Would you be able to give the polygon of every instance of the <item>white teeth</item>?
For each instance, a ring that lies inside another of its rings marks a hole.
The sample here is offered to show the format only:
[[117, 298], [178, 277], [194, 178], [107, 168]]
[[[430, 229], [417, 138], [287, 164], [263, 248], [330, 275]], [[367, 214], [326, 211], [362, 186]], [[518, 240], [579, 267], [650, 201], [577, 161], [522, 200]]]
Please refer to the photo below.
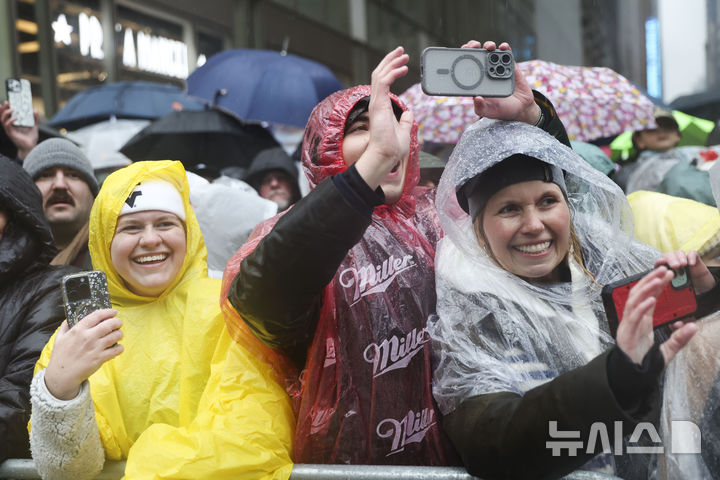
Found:
[[513, 247], [524, 253], [538, 253], [548, 249], [551, 243], [549, 240], [545, 242], [533, 245], [527, 245], [517, 246]]
[[168, 255], [166, 254], [162, 254], [160, 255], [156, 255], [140, 257], [134, 259], [135, 262], [143, 264], [143, 263], [147, 263], [159, 261], [162, 261], [166, 259]]

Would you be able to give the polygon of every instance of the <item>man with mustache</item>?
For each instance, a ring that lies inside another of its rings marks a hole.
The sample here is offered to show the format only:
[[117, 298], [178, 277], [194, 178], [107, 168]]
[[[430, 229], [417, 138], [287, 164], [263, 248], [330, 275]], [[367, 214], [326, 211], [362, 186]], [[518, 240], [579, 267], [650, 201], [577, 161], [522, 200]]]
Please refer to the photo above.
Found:
[[42, 142], [32, 149], [25, 159], [23, 166], [33, 179], [42, 195], [44, 213], [50, 225], [57, 248], [61, 251], [52, 264], [71, 264], [86, 269], [92, 269], [87, 249], [87, 224], [91, 208], [99, 188], [90, 162], [82, 151], [71, 141], [61, 138], [52, 138]]

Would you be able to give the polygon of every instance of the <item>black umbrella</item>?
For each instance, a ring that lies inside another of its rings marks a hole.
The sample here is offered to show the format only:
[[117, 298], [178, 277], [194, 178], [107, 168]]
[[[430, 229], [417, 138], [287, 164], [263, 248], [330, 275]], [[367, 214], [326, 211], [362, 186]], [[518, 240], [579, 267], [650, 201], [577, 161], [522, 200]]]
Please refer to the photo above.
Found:
[[181, 111], [173, 112], [153, 122], [130, 139], [119, 151], [134, 161], [171, 159], [181, 161], [186, 169], [194, 170], [203, 168], [218, 171], [226, 167], [248, 167], [255, 156], [261, 151], [279, 145], [270, 132], [260, 125], [245, 123], [217, 108], [199, 111]]

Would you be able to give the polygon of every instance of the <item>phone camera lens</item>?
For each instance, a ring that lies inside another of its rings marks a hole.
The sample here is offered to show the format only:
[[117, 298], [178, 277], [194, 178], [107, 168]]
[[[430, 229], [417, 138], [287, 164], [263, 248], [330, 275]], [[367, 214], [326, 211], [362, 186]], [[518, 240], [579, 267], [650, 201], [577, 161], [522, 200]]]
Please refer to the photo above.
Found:
[[506, 64], [506, 65], [510, 63], [511, 57], [509, 54], [506, 54], [502, 55], [502, 63]]
[[505, 67], [501, 66], [503, 65], [498, 65], [496, 68], [496, 73], [499, 75], [503, 75], [505, 72]]
[[498, 63], [499, 59], [499, 57], [498, 55], [493, 53], [493, 54], [490, 55], [490, 61], [493, 63]]

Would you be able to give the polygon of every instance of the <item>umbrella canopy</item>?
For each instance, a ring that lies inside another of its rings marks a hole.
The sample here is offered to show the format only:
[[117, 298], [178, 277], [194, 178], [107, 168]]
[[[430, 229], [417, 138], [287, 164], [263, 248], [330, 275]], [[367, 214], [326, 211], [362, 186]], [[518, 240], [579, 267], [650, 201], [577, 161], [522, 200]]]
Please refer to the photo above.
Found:
[[304, 128], [310, 113], [317, 103], [332, 93], [343, 88], [342, 84], [326, 66], [304, 58], [289, 54], [284, 55], [274, 51], [247, 49], [234, 49], [221, 52], [213, 56], [203, 65], [195, 70], [187, 79], [187, 88], [190, 95], [206, 99], [215, 105], [231, 111], [244, 120], [272, 122]]
[[115, 82], [90, 88], [75, 95], [67, 103], [50, 121], [49, 125], [56, 128], [64, 128], [68, 130], [75, 130], [84, 126], [110, 119], [112, 117], [134, 119], [157, 119], [175, 110], [202, 110], [206, 106], [200, 100], [191, 98], [179, 88], [173, 85], [153, 82], [136, 81], [132, 82]]
[[[599, 138], [617, 135], [628, 129], [654, 128], [653, 102], [625, 78], [609, 68], [597, 67], [566, 66], [538, 60], [517, 63], [519, 68], [532, 88], [543, 94], [552, 101], [560, 118], [563, 122], [571, 140], [589, 141]], [[446, 97], [425, 95], [422, 91], [420, 85], [416, 84], [400, 96], [412, 110], [419, 125], [419, 135], [422, 140], [443, 143], [456, 143], [465, 128], [476, 120], [472, 97]]]
[[609, 68], [597, 67], [565, 66], [539, 60], [518, 63], [521, 70], [531, 87], [542, 93], [553, 102], [557, 112], [564, 124], [571, 140], [590, 141], [599, 138], [617, 135], [626, 130], [638, 130], [656, 127], [653, 111], [655, 106], [653, 102], [623, 76]]
[[181, 161], [186, 169], [193, 170], [199, 169], [198, 165], [211, 166], [215, 172], [230, 166], [248, 167], [256, 154], [265, 149], [280, 146], [270, 132], [258, 124], [247, 124], [228, 114], [217, 109], [210, 109], [199, 111], [181, 111], [173, 112], [147, 126], [128, 141], [119, 151], [134, 161], [170, 159]]

